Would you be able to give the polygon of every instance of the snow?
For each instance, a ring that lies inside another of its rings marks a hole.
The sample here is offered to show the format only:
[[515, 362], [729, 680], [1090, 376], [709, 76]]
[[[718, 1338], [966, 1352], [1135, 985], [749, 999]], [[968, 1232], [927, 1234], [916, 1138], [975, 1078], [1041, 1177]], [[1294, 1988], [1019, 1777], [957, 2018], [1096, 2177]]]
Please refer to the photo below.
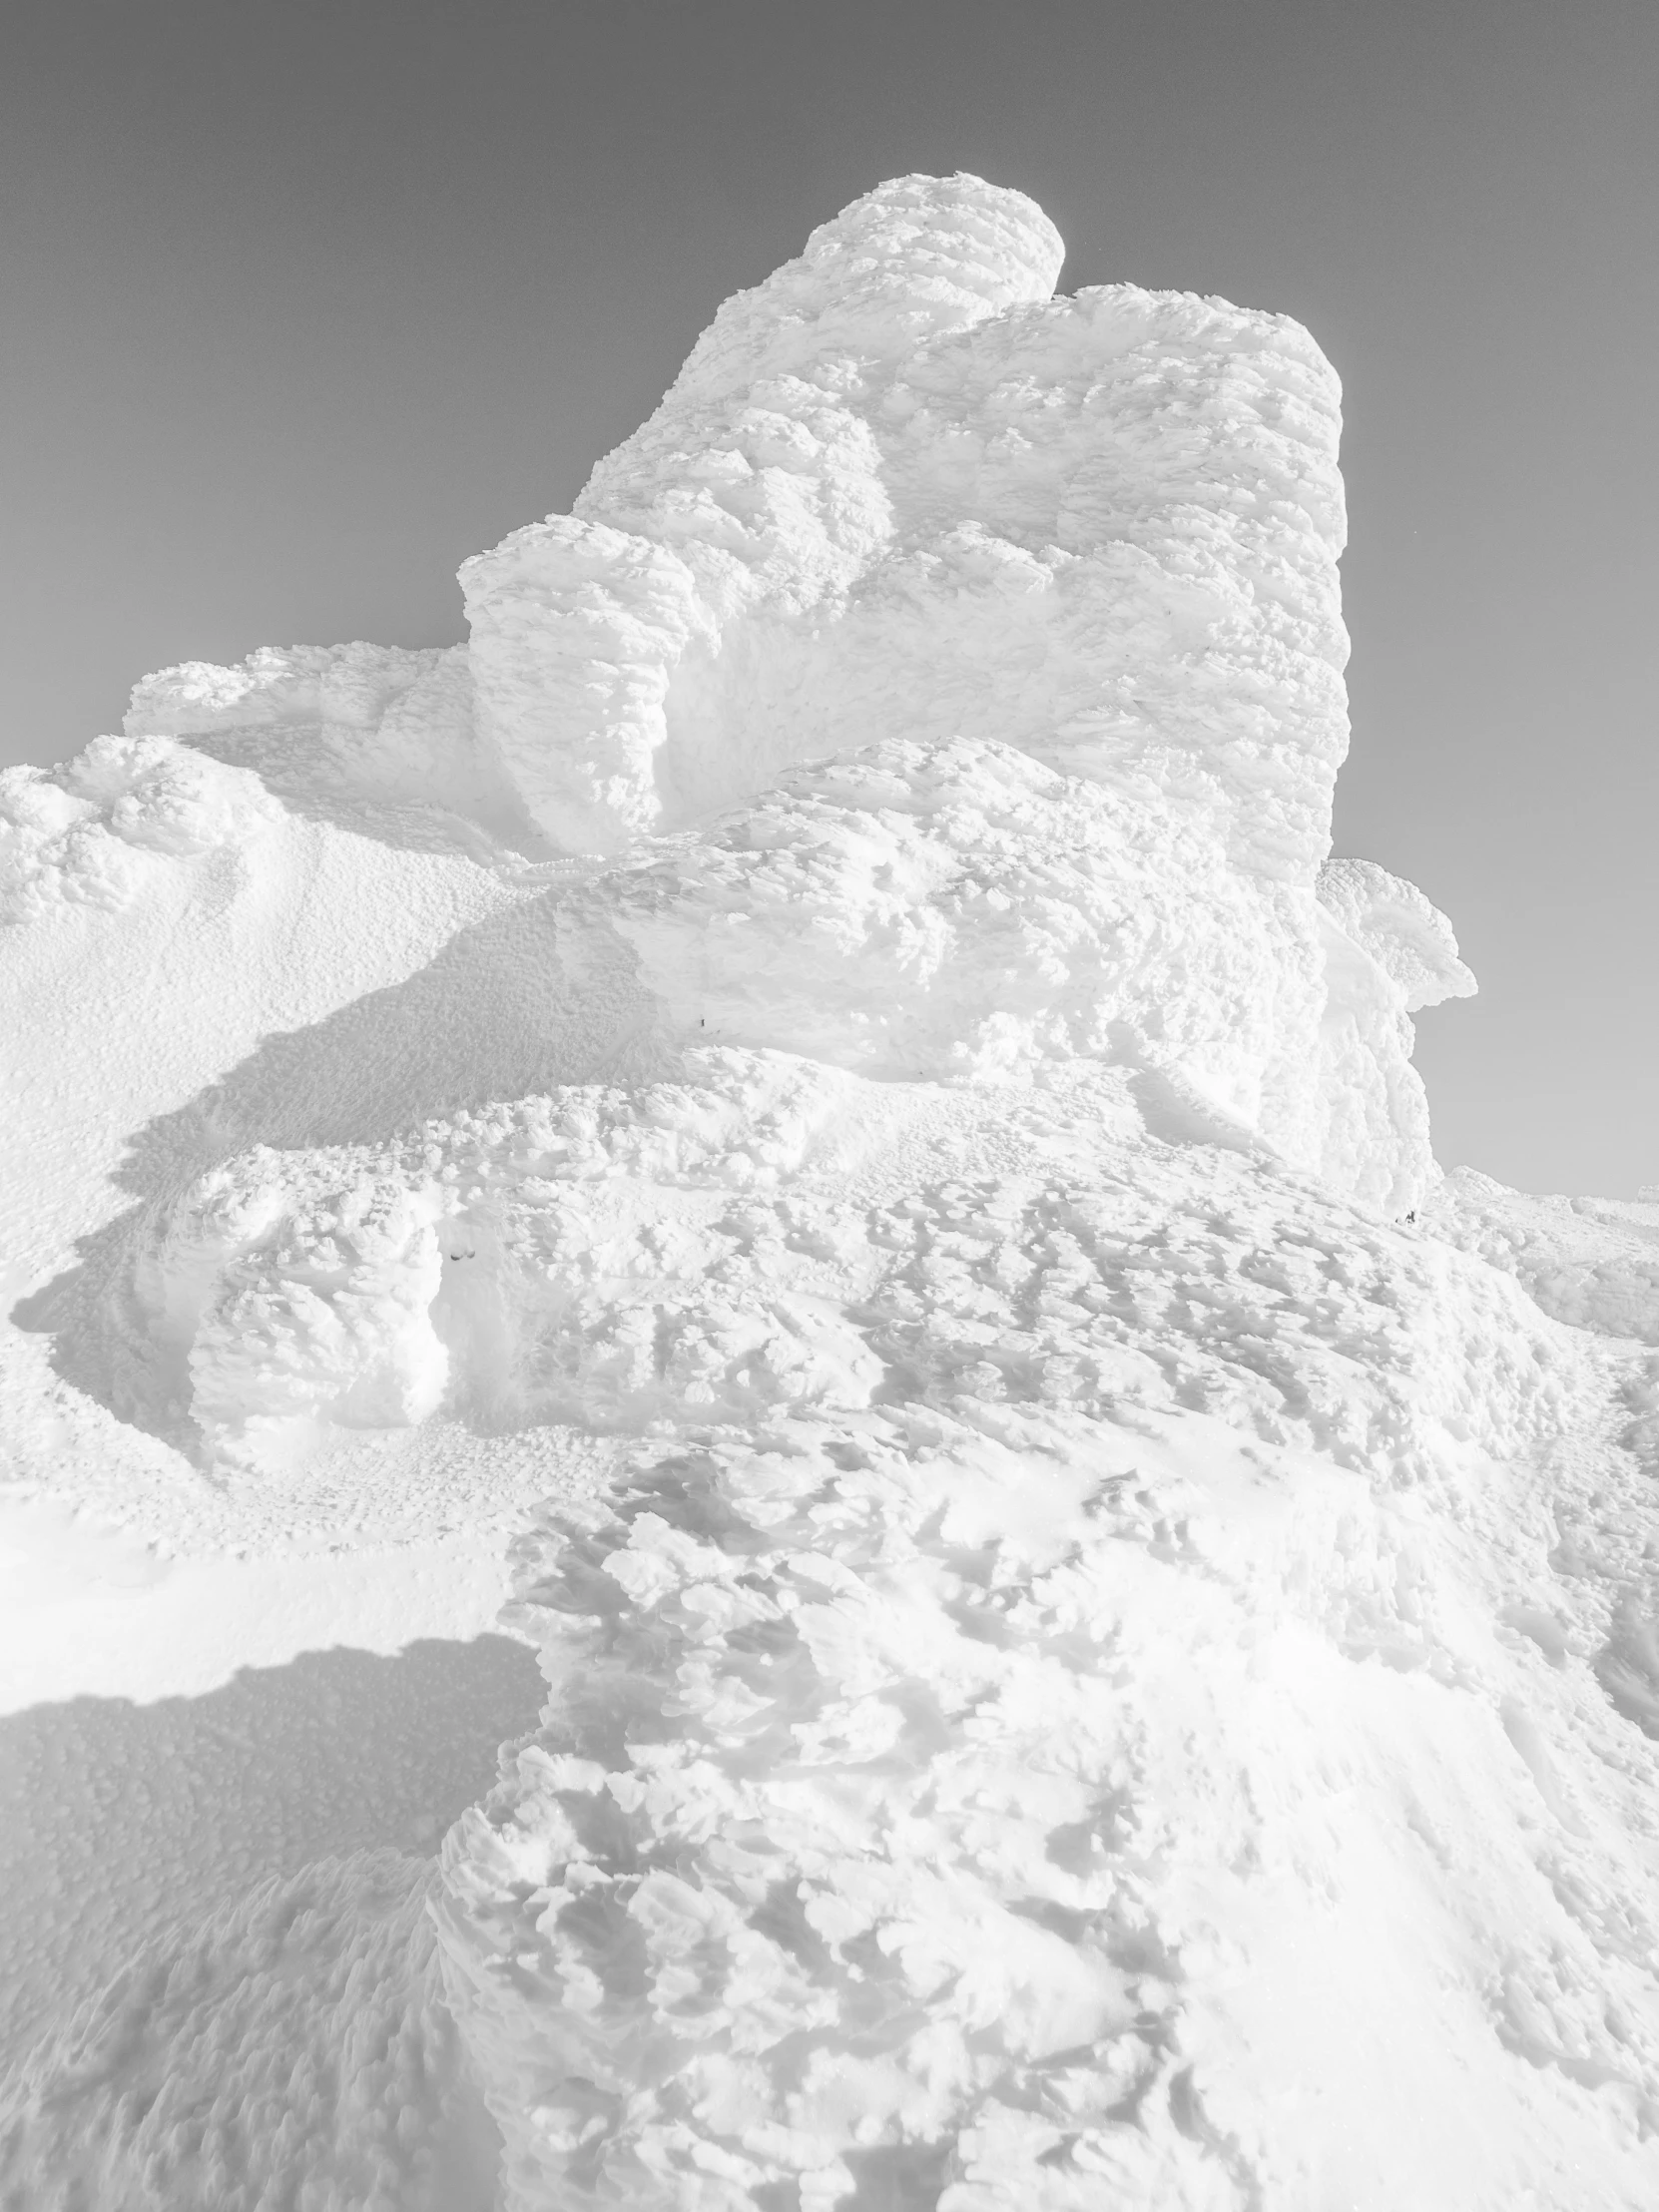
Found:
[[1580, 1328], [1659, 1347], [1659, 1204], [1652, 1198], [1624, 1201], [1595, 1198], [1536, 1197], [1509, 1191], [1474, 1169], [1458, 1168], [1435, 1186], [1426, 1217], [1440, 1236], [1516, 1276], [1546, 1313]]
[[1337, 559], [1345, 537], [1336, 375], [1298, 324], [1212, 300], [1114, 285], [1053, 297], [1062, 246], [1032, 202], [961, 177], [887, 184], [815, 233], [802, 260], [727, 303], [651, 421], [597, 466], [573, 513], [527, 528], [462, 567], [479, 720], [540, 824], [568, 850], [614, 850], [637, 831], [686, 823], [765, 786], [781, 766], [884, 739], [990, 738], [1135, 798], [1150, 792], [1205, 816], [1239, 862], [1271, 877], [1305, 877], [1326, 852], [1331, 786], [1347, 740]]
[[[832, 1271], [880, 1372], [845, 1370], [836, 1394], [777, 1391], [734, 1421], [727, 1347], [707, 1342], [704, 1421], [645, 1438], [602, 1497], [546, 1513], [519, 1551], [519, 1626], [538, 1637], [553, 1696], [540, 1730], [446, 1842], [445, 1944], [506, 2139], [514, 2205], [603, 2176], [617, 2203], [749, 2204], [789, 2181], [827, 2204], [914, 2155], [950, 2206], [1094, 2204], [1109, 2183], [1137, 2204], [1519, 2202], [1636, 2204], [1652, 2175], [1651, 1749], [1605, 1689], [1605, 1644], [1650, 1511], [1644, 1477], [1612, 1448], [1580, 1465], [1583, 1417], [1611, 1383], [1596, 1347], [1545, 1319], [1505, 1275], [1354, 1208], [1247, 1149], [1158, 1139], [1124, 1078], [1022, 1094], [910, 1092], [921, 1129], [849, 1114], [822, 1156], [748, 1201], [722, 1232], [738, 1249], [709, 1272], [787, 1328]], [[1568, 1570], [1557, 1539], [1576, 1522], [1587, 1542]]]
[[128, 2207], [308, 2202], [364, 2207], [364, 2212], [490, 2212], [498, 2147], [466, 2073], [433, 1970], [426, 1870], [418, 1859], [390, 1851], [313, 1861], [298, 1877], [252, 1882], [234, 1907], [196, 1920], [165, 1948], [141, 1949], [63, 2031], [39, 2045], [20, 2070], [0, 2167], [18, 2202], [62, 2212], [90, 2204]]
[[1633, 2212], [1659, 2194], [1659, 1203], [1530, 1198], [1434, 1165], [1409, 1016], [1474, 987], [1444, 916], [1381, 865], [1330, 856], [1330, 798], [1346, 745], [1338, 382], [1307, 332], [1285, 318], [1126, 285], [1055, 294], [1063, 245], [1029, 199], [964, 176], [884, 184], [718, 314], [658, 411], [560, 515], [465, 563], [466, 646], [287, 648], [146, 678], [125, 729], [62, 768], [0, 777], [0, 980], [8, 1036], [0, 1493], [0, 2198], [25, 2207], [649, 2208], [649, 2212], [1061, 2212], [1088, 2207]]

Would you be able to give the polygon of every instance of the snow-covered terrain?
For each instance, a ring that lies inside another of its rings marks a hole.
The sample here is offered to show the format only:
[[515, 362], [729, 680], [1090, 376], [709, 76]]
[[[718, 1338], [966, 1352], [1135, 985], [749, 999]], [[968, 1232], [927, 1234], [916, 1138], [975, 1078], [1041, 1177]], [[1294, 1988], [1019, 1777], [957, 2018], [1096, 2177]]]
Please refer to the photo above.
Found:
[[1409, 1016], [1474, 987], [1442, 915], [1379, 864], [1329, 857], [1331, 793], [1346, 746], [1338, 382], [1306, 331], [1281, 317], [1124, 285], [1055, 295], [1062, 242], [1026, 198], [961, 176], [886, 184], [815, 234], [802, 258], [722, 308], [656, 414], [558, 515], [464, 564], [466, 647], [265, 650], [237, 670], [190, 664], [139, 684], [127, 728], [61, 769], [0, 779], [8, 1092], [0, 1584], [0, 2204], [22, 2208], [727, 2212], [1646, 2212], [1659, 2198], [1659, 1203], [1530, 1199], [1433, 1164]]

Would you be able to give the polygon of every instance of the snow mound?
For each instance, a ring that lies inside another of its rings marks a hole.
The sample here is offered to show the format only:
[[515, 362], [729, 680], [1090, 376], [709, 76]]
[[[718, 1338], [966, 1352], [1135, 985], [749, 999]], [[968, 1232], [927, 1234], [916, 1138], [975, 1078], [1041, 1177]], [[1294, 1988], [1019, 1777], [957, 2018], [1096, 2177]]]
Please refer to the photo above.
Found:
[[1316, 881], [1320, 903], [1352, 939], [1381, 967], [1399, 992], [1403, 1010], [1409, 1013], [1451, 998], [1473, 995], [1476, 987], [1473, 975], [1458, 957], [1456, 943], [1447, 920], [1416, 887], [1370, 861], [1335, 857], [1323, 863]]
[[[1041, 1067], [1122, 1059], [1185, 1099], [1196, 1130], [1305, 1161], [1335, 1185], [1395, 1206], [1416, 1198], [1426, 1163], [1426, 1116], [1408, 1064], [1402, 990], [1347, 938], [1344, 970], [1314, 898], [1240, 874], [1197, 825], [1145, 804], [1131, 809], [1006, 747], [889, 743], [798, 772], [748, 809], [554, 900], [553, 946], [604, 946], [612, 974], [632, 955], [637, 1026], [611, 1018], [645, 1064], [679, 1040], [713, 1088], [651, 1090], [642, 1111], [700, 1129], [704, 1180], [719, 1193], [772, 1173], [801, 1140], [785, 1131], [855, 1111], [828, 1068], [869, 1078], [1017, 1086]], [[597, 1377], [556, 1389], [568, 1346], [608, 1344], [613, 1380], [644, 1363], [664, 1382], [666, 1311], [595, 1294], [592, 1276], [660, 1278], [648, 1252], [598, 1265], [608, 1241], [590, 1204], [577, 1227], [557, 1225], [584, 1141], [595, 1145], [619, 1204], [655, 1213], [662, 1195], [606, 1144], [636, 1113], [625, 1093], [606, 1091], [424, 1125], [391, 1145], [293, 1155], [263, 1147], [215, 1168], [150, 1215], [110, 1293], [104, 1327], [130, 1397], [192, 1420], [220, 1459], [287, 1458], [326, 1428], [399, 1425], [462, 1406], [493, 1422], [601, 1417]], [[727, 1312], [725, 1362], [769, 1374], [783, 1396], [857, 1359], [800, 1347], [835, 1333], [827, 1312], [797, 1314], [786, 1329]], [[692, 1361], [685, 1387], [760, 1410]], [[602, 1007], [592, 953], [569, 998]], [[690, 1266], [693, 1305], [707, 1296], [701, 1252]], [[809, 1064], [786, 1079], [769, 1060], [779, 1050]], [[554, 1042], [552, 990], [541, 1017]], [[579, 1250], [589, 1281], [568, 1275]]]
[[490, 2212], [497, 2151], [438, 1987], [427, 1907], [428, 1864], [385, 1851], [315, 1865], [295, 1879], [267, 1881], [240, 1907], [211, 1916], [189, 1940], [149, 1947], [0, 2089], [0, 2186], [7, 2202], [42, 2212], [256, 2212], [275, 2203], [303, 2203], [309, 2212]]
[[412, 651], [358, 643], [332, 647], [262, 648], [235, 668], [193, 661], [152, 675], [136, 686], [124, 726], [129, 737], [174, 737], [232, 763], [252, 768], [287, 803], [312, 812], [320, 802], [351, 806], [371, 824], [389, 818], [407, 832], [425, 823], [425, 842], [440, 843], [463, 824], [521, 840], [527, 824], [496, 762], [475, 740], [470, 659], [466, 647]]
[[[1332, 926], [1321, 898], [1235, 868], [1211, 822], [1154, 796], [1133, 801], [986, 740], [892, 740], [785, 774], [771, 793], [642, 866], [604, 878], [587, 897], [636, 951], [642, 980], [701, 1035], [793, 1051], [878, 1075], [1000, 1081], [1042, 1060], [1111, 1056], [1159, 1068], [1287, 1157], [1390, 1212], [1412, 1207], [1429, 1168], [1426, 1104], [1409, 1062], [1408, 985]], [[1420, 895], [1400, 883], [1445, 940], [1450, 929]]]
[[[1387, 1212], [1410, 1211], [1429, 1174], [1426, 1108], [1409, 1060], [1411, 1007], [1472, 987], [1445, 922], [1412, 887], [1362, 861], [1326, 862], [1332, 784], [1346, 744], [1337, 559], [1344, 539], [1337, 380], [1305, 332], [1284, 318], [1120, 285], [1054, 298], [1061, 242], [1029, 200], [962, 176], [885, 185], [816, 233], [802, 259], [724, 306], [652, 420], [596, 469], [574, 512], [522, 531], [462, 568], [472, 638], [446, 653], [354, 646], [260, 651], [235, 670], [186, 663], [137, 687], [127, 730], [253, 770], [288, 809], [493, 862], [491, 839], [625, 859], [571, 909], [632, 953], [673, 1028], [692, 1002], [703, 1033], [889, 1074], [993, 1078], [1039, 1054], [1119, 1052], [1160, 1066], [1280, 1151]], [[649, 842], [680, 827], [697, 842], [653, 856]]]

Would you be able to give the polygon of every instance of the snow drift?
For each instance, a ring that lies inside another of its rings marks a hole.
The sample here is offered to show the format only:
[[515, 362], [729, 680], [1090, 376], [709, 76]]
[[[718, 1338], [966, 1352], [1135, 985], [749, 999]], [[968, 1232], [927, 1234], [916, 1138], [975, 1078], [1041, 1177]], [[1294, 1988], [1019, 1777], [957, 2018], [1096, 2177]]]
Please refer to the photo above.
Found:
[[[1638, 2207], [1659, 2185], [1659, 1993], [1654, 1970], [1656, 1209], [1576, 1213], [1435, 1171], [1409, 1015], [1473, 987], [1443, 916], [1382, 866], [1329, 856], [1331, 791], [1345, 748], [1337, 379], [1306, 332], [1281, 317], [1120, 285], [1055, 296], [1061, 241], [1025, 198], [966, 177], [889, 183], [817, 232], [800, 260], [723, 307], [658, 411], [556, 516], [464, 565], [469, 645], [442, 653], [296, 648], [141, 684], [126, 736], [0, 797], [25, 978], [188, 913], [205, 946], [324, 941], [378, 885], [377, 971], [296, 982], [257, 1046], [234, 1026], [178, 1071], [138, 1064], [109, 1130], [149, 1123], [129, 1207], [29, 1312], [82, 1391], [247, 1506], [360, 1465], [352, 1438], [445, 1433], [544, 1495], [515, 1546], [513, 1624], [541, 1653], [547, 1709], [445, 1844], [434, 1910], [453, 2017], [504, 2144], [502, 2203], [714, 2212], [1144, 2207]], [[62, 1208], [33, 1231], [44, 1268], [73, 1226]]]

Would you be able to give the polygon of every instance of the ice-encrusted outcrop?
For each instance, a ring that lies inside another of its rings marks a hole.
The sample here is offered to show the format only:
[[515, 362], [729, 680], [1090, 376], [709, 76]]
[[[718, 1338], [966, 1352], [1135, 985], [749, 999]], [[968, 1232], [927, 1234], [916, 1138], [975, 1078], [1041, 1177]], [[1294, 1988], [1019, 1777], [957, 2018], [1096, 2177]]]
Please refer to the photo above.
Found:
[[732, 1036], [863, 1066], [970, 1077], [1106, 1044], [1165, 1067], [1298, 1164], [1395, 1214], [1415, 1205], [1428, 1167], [1426, 1112], [1410, 1060], [1409, 1008], [1471, 986], [1443, 921], [1412, 888], [1355, 861], [1325, 869], [1333, 783], [1347, 743], [1337, 562], [1344, 536], [1337, 379], [1306, 332], [1283, 317], [1122, 285], [1054, 296], [1061, 242], [1024, 197], [959, 176], [887, 184], [815, 234], [803, 258], [724, 306], [652, 420], [597, 467], [574, 512], [523, 529], [461, 570], [472, 634], [467, 649], [419, 656], [363, 647], [261, 654], [236, 672], [189, 665], [139, 687], [129, 730], [180, 734], [267, 769], [275, 730], [305, 737], [314, 769], [377, 799], [508, 819], [521, 807], [559, 849], [629, 858], [642, 838], [679, 830], [690, 842], [601, 884], [587, 911], [636, 946], [671, 1028], [685, 1005]]
[[259, 2205], [303, 2204], [337, 2212], [473, 2212], [489, 2203], [494, 2148], [441, 1993], [425, 1906], [429, 1882], [420, 1863], [390, 1851], [314, 1863], [296, 1878], [262, 1882], [238, 1909], [205, 1915], [176, 1952], [161, 1944], [114, 1962], [109, 1989], [33, 2052], [20, 2078], [0, 2083], [0, 2188], [7, 2204], [44, 2212], [254, 2212]]
[[697, 818], [768, 783], [784, 765], [882, 739], [990, 738], [1131, 793], [1150, 789], [1213, 820], [1236, 860], [1273, 877], [1301, 880], [1326, 851], [1331, 786], [1346, 743], [1337, 562], [1344, 536], [1337, 378], [1298, 324], [1211, 300], [1112, 285], [1054, 297], [1062, 243], [1029, 200], [961, 178], [903, 180], [872, 193], [815, 234], [801, 260], [724, 306], [654, 417], [595, 470], [573, 513], [523, 530], [464, 568], [479, 719], [552, 836], [577, 848], [613, 849], [631, 834]]
[[[466, 564], [467, 647], [287, 649], [142, 684], [123, 740], [0, 786], [16, 910], [38, 931], [192, 869], [241, 916], [294, 815], [469, 877], [450, 941], [422, 970], [217, 1075], [158, 1146], [142, 1202], [76, 1287], [74, 1371], [250, 1497], [369, 1431], [452, 1423], [478, 1452], [548, 1449], [550, 1495], [516, 1549], [514, 1623], [543, 1656], [547, 1710], [446, 1844], [436, 1914], [454, 2017], [506, 2146], [506, 2212], [601, 2204], [647, 2212], [1309, 2212], [1342, 2202], [1373, 2212], [1645, 2212], [1657, 2186], [1659, 1666], [1651, 1228], [1435, 1176], [1409, 1015], [1473, 987], [1443, 916], [1381, 866], [1328, 856], [1331, 787], [1345, 747], [1337, 381], [1307, 333], [1283, 318], [1121, 285], [1055, 297], [1061, 242], [1028, 199], [964, 177], [887, 184], [814, 235], [803, 258], [723, 308], [657, 413], [557, 516]], [[576, 1433], [613, 1479], [574, 1496], [548, 1440]], [[305, 874], [298, 908], [365, 920], [329, 876]]]

